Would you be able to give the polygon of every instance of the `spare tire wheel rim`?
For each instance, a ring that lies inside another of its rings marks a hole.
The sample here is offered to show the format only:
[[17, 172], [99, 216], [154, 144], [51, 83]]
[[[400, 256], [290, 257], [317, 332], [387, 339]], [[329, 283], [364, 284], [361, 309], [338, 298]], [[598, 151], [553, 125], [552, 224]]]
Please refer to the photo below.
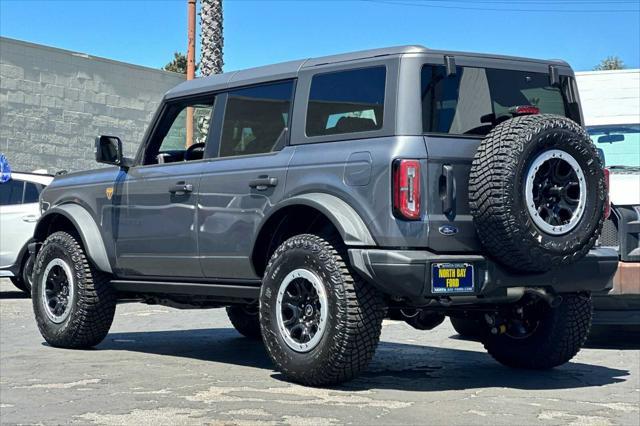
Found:
[[42, 276], [41, 285], [42, 286], [41, 299], [47, 318], [55, 323], [61, 323], [68, 317], [71, 310], [71, 304], [74, 296], [73, 275], [71, 268], [66, 262], [59, 258], [55, 258], [48, 263]]
[[276, 313], [278, 329], [287, 346], [293, 350], [302, 353], [310, 351], [318, 345], [326, 329], [328, 310], [328, 300], [324, 286], [321, 280], [314, 272], [301, 268], [292, 271], [285, 277], [279, 287], [276, 302]]
[[565, 151], [555, 149], [542, 152], [537, 156], [531, 164], [526, 175], [525, 196], [528, 213], [537, 227], [547, 234], [558, 236], [568, 233], [576, 227], [584, 215], [587, 193], [585, 177], [582, 169], [576, 159]]

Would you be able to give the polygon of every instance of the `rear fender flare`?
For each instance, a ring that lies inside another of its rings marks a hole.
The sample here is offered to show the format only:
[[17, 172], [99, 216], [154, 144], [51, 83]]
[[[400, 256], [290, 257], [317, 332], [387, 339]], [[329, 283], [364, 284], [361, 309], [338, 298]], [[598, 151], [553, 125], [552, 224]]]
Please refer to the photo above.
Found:
[[[338, 231], [346, 246], [377, 246], [375, 241], [365, 223], [359, 214], [345, 201], [333, 195], [325, 193], [308, 193], [292, 197], [283, 202], [278, 205], [278, 209], [273, 211], [269, 217], [283, 208], [294, 205], [303, 205], [311, 207], [319, 211], [328, 218]], [[269, 219], [266, 217], [264, 223]]]

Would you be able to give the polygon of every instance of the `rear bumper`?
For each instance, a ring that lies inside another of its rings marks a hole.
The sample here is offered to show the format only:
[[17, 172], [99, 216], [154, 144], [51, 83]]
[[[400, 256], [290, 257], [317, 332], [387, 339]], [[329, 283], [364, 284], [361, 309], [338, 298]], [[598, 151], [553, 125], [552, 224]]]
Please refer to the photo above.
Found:
[[[564, 293], [584, 291], [596, 292], [610, 289], [618, 263], [618, 254], [614, 249], [597, 248], [590, 251], [583, 259], [572, 265], [537, 274], [519, 274], [507, 270], [495, 262], [480, 255], [449, 255], [437, 254], [427, 251], [406, 250], [350, 249], [349, 254], [352, 266], [368, 281], [390, 296], [403, 298], [415, 304], [423, 304], [432, 299], [445, 297], [453, 302], [476, 303], [481, 300], [486, 301], [496, 301], [509, 297], [509, 288], [549, 288], [555, 293]], [[474, 291], [465, 294], [447, 295], [433, 293], [431, 286], [431, 264], [436, 263], [463, 263], [472, 263], [474, 267]]]
[[593, 322], [594, 325], [640, 325], [640, 262], [619, 262], [618, 267], [613, 279], [613, 285], [611, 289], [599, 292], [593, 294], [594, 311]]
[[640, 295], [640, 261], [636, 262], [618, 262], [618, 268], [613, 279], [613, 287], [608, 293], [612, 295]]

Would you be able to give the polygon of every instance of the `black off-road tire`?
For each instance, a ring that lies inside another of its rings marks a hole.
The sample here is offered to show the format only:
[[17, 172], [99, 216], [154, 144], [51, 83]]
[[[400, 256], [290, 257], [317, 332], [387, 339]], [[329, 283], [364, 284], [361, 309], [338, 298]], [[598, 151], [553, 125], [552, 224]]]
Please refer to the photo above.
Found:
[[244, 336], [251, 339], [260, 339], [261, 337], [260, 325], [258, 307], [235, 305], [225, 308], [230, 321], [235, 329]]
[[477, 339], [481, 337], [488, 330], [488, 326], [484, 325], [478, 320], [470, 318], [450, 317], [451, 324], [457, 333], [461, 336], [466, 338]]
[[[292, 381], [313, 386], [331, 385], [351, 380], [364, 370], [372, 358], [378, 343], [385, 311], [382, 295], [350, 269], [342, 242], [337, 239], [328, 240], [315, 235], [303, 234], [288, 239], [273, 254], [267, 266], [260, 295], [260, 320], [263, 339], [268, 353], [276, 368]], [[292, 271], [299, 268], [305, 268], [314, 272], [321, 280], [327, 295], [328, 307], [327, 325], [319, 343], [310, 351], [303, 353], [292, 350], [284, 340], [277, 324], [276, 314], [278, 289], [284, 278]]]
[[[34, 270], [34, 285], [32, 295], [32, 299], [37, 325], [44, 339], [52, 346], [66, 348], [86, 348], [94, 346], [101, 342], [107, 335], [114, 317], [116, 305], [116, 294], [110, 284], [108, 275], [97, 270], [88, 260], [78, 238], [66, 232], [59, 231], [52, 234], [46, 239], [36, 259]], [[68, 316], [60, 323], [53, 322], [47, 315], [42, 297], [43, 289], [43, 274], [47, 265], [54, 259], [60, 259], [68, 265], [74, 275], [72, 282], [74, 294], [67, 309], [70, 309]]]
[[579, 294], [565, 294], [561, 304], [555, 308], [549, 308], [532, 334], [524, 338], [514, 338], [504, 334], [496, 335], [486, 334], [483, 342], [486, 349], [491, 356], [504, 365], [515, 368], [543, 370], [552, 368], [564, 364], [573, 358], [579, 351], [587, 339], [591, 327], [592, 311], [592, 302], [590, 296]]
[[[595, 148], [585, 130], [570, 119], [554, 115], [544, 114], [516, 117], [497, 125], [481, 143], [475, 156], [471, 169], [469, 183], [469, 203], [477, 233], [482, 244], [491, 256], [509, 269], [527, 272], [542, 272], [557, 266], [567, 265], [575, 262], [587, 254], [597, 240], [603, 225], [606, 194], [603, 169]], [[584, 211], [580, 220], [573, 229], [562, 235], [555, 235], [542, 231], [533, 221], [527, 209], [525, 197], [525, 180], [529, 167], [538, 155], [551, 149], [564, 151], [574, 157], [584, 173], [587, 196]]]

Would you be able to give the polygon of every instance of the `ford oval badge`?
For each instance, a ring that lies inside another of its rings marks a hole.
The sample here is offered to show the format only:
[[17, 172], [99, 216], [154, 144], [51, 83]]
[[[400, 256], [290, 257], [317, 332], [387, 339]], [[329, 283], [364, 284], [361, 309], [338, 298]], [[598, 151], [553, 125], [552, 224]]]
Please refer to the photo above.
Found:
[[458, 233], [458, 228], [452, 225], [450, 225], [446, 224], [439, 227], [439, 231], [442, 235], [449, 236], [454, 235]]

